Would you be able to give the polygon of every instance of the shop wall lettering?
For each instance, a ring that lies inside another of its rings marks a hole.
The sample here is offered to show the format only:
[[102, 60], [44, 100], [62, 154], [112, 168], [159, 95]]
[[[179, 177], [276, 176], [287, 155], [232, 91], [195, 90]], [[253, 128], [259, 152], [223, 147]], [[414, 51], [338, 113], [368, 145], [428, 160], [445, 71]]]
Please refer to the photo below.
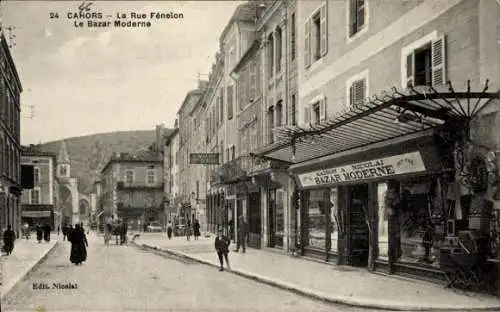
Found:
[[332, 184], [338, 184], [348, 182], [381, 178], [408, 173], [425, 171], [426, 169], [419, 151], [410, 153], [372, 160], [360, 163], [352, 164], [340, 167], [331, 168], [298, 175], [300, 181], [303, 187]]

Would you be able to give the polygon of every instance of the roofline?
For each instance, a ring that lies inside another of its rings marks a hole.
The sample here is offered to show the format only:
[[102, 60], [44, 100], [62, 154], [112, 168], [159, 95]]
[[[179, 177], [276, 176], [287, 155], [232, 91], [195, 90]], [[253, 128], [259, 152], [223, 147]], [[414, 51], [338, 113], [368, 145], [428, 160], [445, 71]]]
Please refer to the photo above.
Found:
[[100, 170], [100, 174], [104, 173], [108, 168], [111, 164], [116, 163], [163, 163], [163, 160], [161, 159], [154, 160], [136, 159], [127, 159], [111, 158], [105, 165], [101, 171]]
[[188, 91], [184, 99], [180, 108], [178, 109], [177, 114], [181, 114], [180, 113], [183, 109], [187, 102], [190, 97], [201, 93], [202, 95], [204, 91], [203, 90], [198, 88], [199, 89], [196, 89]]
[[260, 47], [261, 39], [255, 39], [240, 59], [239, 61], [233, 69], [231, 73], [231, 74], [236, 73], [234, 74], [238, 73], [251, 57], [254, 56], [256, 51], [260, 50]]
[[[50, 158], [55, 162], [53, 163], [57, 164], [57, 158], [54, 154], [47, 152], [35, 152], [25, 153], [21, 151], [21, 157], [46, 157]], [[21, 162], [22, 164], [22, 161]]]
[[173, 139], [175, 135], [177, 135], [179, 131], [179, 128], [175, 128], [167, 137], [166, 135], [165, 145], [169, 144]]
[[8, 60], [11, 64], [11, 65], [16, 81], [17, 82], [21, 93], [23, 90], [20, 78], [18, 74], [16, 66], [11, 54], [2, 29], [0, 28], [0, 41], [2, 41], [2, 44]]

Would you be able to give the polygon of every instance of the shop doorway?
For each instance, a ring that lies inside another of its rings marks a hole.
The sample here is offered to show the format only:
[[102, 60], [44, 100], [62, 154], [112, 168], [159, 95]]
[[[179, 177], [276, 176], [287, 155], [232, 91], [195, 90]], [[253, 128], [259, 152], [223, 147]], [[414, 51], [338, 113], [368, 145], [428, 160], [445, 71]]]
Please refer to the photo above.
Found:
[[346, 187], [347, 191], [348, 235], [348, 264], [354, 266], [367, 266], [368, 262], [369, 248], [369, 231], [367, 223], [369, 207], [369, 188], [368, 184], [362, 184], [358, 185]]
[[268, 246], [272, 248], [283, 248], [284, 224], [284, 217], [283, 192], [281, 189], [271, 189], [268, 193], [268, 209], [269, 241]]
[[253, 193], [249, 193], [248, 202], [248, 212], [247, 210], [248, 218], [247, 216], [249, 232], [248, 239], [248, 246], [254, 248], [261, 248], [261, 213], [260, 196], [260, 192]]

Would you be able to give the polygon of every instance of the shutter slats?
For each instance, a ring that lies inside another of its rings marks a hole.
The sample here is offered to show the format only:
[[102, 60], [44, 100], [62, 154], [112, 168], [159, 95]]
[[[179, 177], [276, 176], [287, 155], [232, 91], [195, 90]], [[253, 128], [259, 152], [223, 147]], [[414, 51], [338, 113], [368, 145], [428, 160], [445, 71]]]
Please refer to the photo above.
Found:
[[310, 26], [311, 22], [309, 18], [305, 23], [304, 26], [305, 35], [304, 40], [304, 65], [307, 69], [311, 64], [311, 60], [310, 41]]
[[445, 51], [445, 37], [443, 36], [432, 42], [432, 83], [435, 86], [444, 84], [446, 80], [445, 71], [445, 60], [446, 56]]
[[328, 45], [328, 33], [327, 22], [328, 14], [327, 7], [327, 3], [326, 1], [320, 9], [320, 55], [323, 56], [327, 53]]

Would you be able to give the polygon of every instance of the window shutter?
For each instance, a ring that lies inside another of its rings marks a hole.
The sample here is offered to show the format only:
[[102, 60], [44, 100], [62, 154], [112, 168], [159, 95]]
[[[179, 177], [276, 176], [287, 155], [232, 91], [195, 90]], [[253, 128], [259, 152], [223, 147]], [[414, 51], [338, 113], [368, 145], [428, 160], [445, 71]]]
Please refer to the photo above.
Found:
[[445, 72], [445, 60], [446, 56], [445, 51], [445, 37], [443, 36], [432, 42], [432, 85], [436, 86], [444, 84], [446, 79]]
[[254, 100], [256, 96], [256, 74], [255, 61], [252, 61], [250, 64], [250, 91], [249, 93], [250, 101]]
[[363, 79], [361, 80], [355, 81], [353, 84], [353, 91], [354, 97], [353, 95], [354, 101], [354, 106], [358, 106], [358, 105], [362, 104], [365, 97], [365, 80]]
[[356, 4], [357, 0], [348, 0], [349, 10], [349, 32], [350, 36], [353, 36], [354, 35], [356, 31], [357, 21], [357, 6]]
[[304, 62], [305, 68], [309, 67], [311, 64], [310, 42], [310, 26], [311, 22], [308, 18], [308, 20], [306, 20], [305, 24], [304, 51]]
[[320, 101], [320, 120], [322, 121], [326, 120], [327, 116], [326, 98], [327, 97], [323, 97]]
[[356, 24], [358, 32], [364, 25], [365, 21], [365, 1], [363, 0], [354, 0], [358, 3], [356, 4], [357, 16]]
[[303, 124], [306, 125], [310, 122], [310, 105], [306, 105], [304, 108], [304, 115]]
[[327, 52], [328, 46], [328, 25], [327, 20], [328, 14], [327, 7], [327, 3], [326, 0], [320, 10], [320, 52], [321, 56], [324, 56]]
[[412, 52], [406, 56], [406, 60], [405, 64], [406, 68], [406, 88], [408, 88], [412, 85], [414, 84], [414, 52]]

